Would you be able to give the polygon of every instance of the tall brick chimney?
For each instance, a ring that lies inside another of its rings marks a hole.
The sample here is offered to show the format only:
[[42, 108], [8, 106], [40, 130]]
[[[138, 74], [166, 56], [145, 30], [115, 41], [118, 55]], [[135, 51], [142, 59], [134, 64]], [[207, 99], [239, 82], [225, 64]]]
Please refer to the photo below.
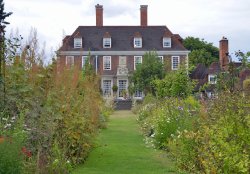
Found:
[[223, 36], [221, 40], [220, 39], [219, 50], [219, 57], [220, 65], [221, 69], [226, 70], [227, 70], [229, 62], [229, 58], [228, 57], [229, 53], [228, 46], [228, 40], [227, 38]]
[[147, 7], [149, 6], [145, 5], [141, 5], [140, 8], [141, 21], [139, 22], [141, 22], [141, 26], [147, 26]]
[[103, 6], [98, 4], [95, 6], [96, 10], [96, 26], [103, 26]]

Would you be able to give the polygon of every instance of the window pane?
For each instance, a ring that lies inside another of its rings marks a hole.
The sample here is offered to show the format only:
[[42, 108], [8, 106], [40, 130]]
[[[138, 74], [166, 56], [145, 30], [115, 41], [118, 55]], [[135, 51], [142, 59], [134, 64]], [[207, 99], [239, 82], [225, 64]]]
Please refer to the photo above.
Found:
[[82, 38], [74, 38], [74, 48], [82, 48]]
[[143, 96], [143, 92], [138, 90], [136, 90], [134, 96], [135, 97], [141, 98]]
[[111, 70], [111, 57], [109, 56], [104, 56], [103, 59], [103, 66], [104, 70]]
[[111, 48], [111, 38], [103, 38], [103, 47], [106, 48]]
[[137, 48], [141, 48], [142, 46], [142, 38], [134, 38], [134, 47]]
[[179, 56], [173, 56], [172, 59], [172, 68], [173, 70], [177, 70], [179, 66]]
[[134, 59], [134, 70], [136, 70], [137, 65], [142, 63], [142, 56], [135, 56]]
[[163, 47], [171, 47], [171, 38], [163, 38]]
[[88, 58], [88, 56], [82, 56], [82, 68], [84, 68], [87, 60]]
[[123, 94], [124, 96], [124, 91], [127, 91], [127, 80], [119, 80], [118, 83], [118, 96], [120, 97], [124, 97]]
[[66, 65], [71, 66], [75, 65], [74, 64], [74, 56], [66, 56]]
[[158, 56], [159, 59], [161, 63], [164, 63], [163, 58], [163, 56]]
[[103, 80], [103, 95], [107, 96], [111, 96], [111, 80]]

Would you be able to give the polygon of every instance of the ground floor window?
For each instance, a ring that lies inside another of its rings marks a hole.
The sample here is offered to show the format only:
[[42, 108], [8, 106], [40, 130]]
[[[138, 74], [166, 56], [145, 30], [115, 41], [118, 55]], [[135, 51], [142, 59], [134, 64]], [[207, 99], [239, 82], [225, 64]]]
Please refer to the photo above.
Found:
[[142, 98], [143, 96], [143, 92], [138, 90], [136, 90], [134, 94], [134, 97], [137, 98]]
[[118, 80], [118, 97], [122, 98], [120, 97], [126, 97], [127, 93], [127, 80]]
[[106, 96], [111, 96], [111, 80], [103, 80], [103, 95]]

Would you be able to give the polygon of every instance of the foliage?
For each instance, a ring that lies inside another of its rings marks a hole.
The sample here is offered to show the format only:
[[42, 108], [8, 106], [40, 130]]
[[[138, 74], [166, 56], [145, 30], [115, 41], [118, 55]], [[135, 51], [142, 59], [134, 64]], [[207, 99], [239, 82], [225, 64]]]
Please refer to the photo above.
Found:
[[166, 97], [180, 97], [184, 98], [190, 95], [194, 86], [194, 85], [189, 77], [185, 68], [181, 68], [181, 69], [167, 73], [164, 79], [160, 80], [158, 79], [153, 81], [153, 83], [155, 87], [157, 97], [161, 98]]
[[239, 90], [239, 83], [238, 85], [239, 80], [238, 76], [239, 70], [237, 69], [236, 68], [233, 62], [230, 62], [228, 66], [228, 71], [226, 72], [222, 72], [218, 74], [217, 79], [216, 89], [218, 92], [227, 91], [233, 92]]
[[[26, 135], [21, 128], [22, 122], [20, 118], [20, 121], [16, 121], [16, 118], [6, 118], [0, 117], [0, 129], [1, 127], [0, 136], [0, 173], [16, 173], [18, 174], [23, 172], [24, 168], [23, 159], [31, 157], [30, 156], [30, 154], [23, 150], [25, 149], [24, 144]], [[1, 126], [5, 124], [4, 128]], [[2, 113], [0, 116], [3, 116]]]
[[209, 43], [203, 39], [192, 37], [188, 36], [190, 37], [185, 38], [183, 42], [183, 43], [185, 47], [186, 48], [192, 52], [189, 55], [189, 65], [190, 67], [195, 66], [200, 63], [204, 64], [204, 65], [208, 66], [213, 62], [218, 61], [219, 55], [219, 51], [217, 47], [213, 46], [213, 44], [211, 43]]
[[185, 100], [174, 98], [167, 98], [157, 101], [154, 99], [151, 100], [154, 101], [147, 104], [144, 103], [144, 107], [139, 111], [139, 119], [138, 119], [142, 126], [145, 135], [150, 136], [154, 138], [154, 143], [157, 148], [167, 148], [166, 140], [176, 135], [181, 131], [185, 130], [189, 130], [192, 125], [193, 119], [191, 115], [199, 109], [199, 105], [191, 96]]
[[242, 64], [240, 67], [240, 70], [243, 70], [247, 68], [250, 68], [250, 58], [249, 60], [250, 56], [250, 52], [247, 52], [245, 53], [239, 50], [240, 51], [235, 52], [235, 54], [238, 59]]
[[[93, 146], [94, 137], [98, 133], [98, 129], [105, 126], [105, 120], [101, 113], [104, 113], [106, 118], [110, 112], [104, 107], [102, 99], [99, 93], [99, 78], [95, 75], [90, 66], [81, 71], [75, 66], [60, 73], [57, 72], [56, 60], [54, 58], [52, 63], [45, 68], [43, 64], [43, 49], [39, 53], [36, 31], [33, 30], [32, 38], [29, 43], [29, 47], [24, 46], [20, 56], [16, 56], [16, 45], [7, 47], [6, 53], [12, 53], [6, 57], [9, 63], [6, 69], [5, 83], [6, 87], [5, 95], [6, 97], [5, 104], [1, 103], [0, 108], [0, 136], [6, 136], [10, 123], [1, 120], [6, 120], [11, 122], [11, 129], [17, 130], [17, 123], [23, 119], [23, 123], [20, 127], [20, 132], [25, 131], [27, 137], [21, 145], [16, 144], [17, 151], [23, 151], [31, 157], [28, 159], [24, 158], [20, 160], [20, 164], [26, 173], [67, 173], [77, 164], [84, 162]], [[18, 154], [13, 147], [9, 153]], [[8, 136], [14, 139], [14, 133], [9, 133]], [[2, 159], [7, 161], [7, 158], [4, 154]], [[19, 148], [20, 146], [25, 148]]]
[[250, 128], [249, 95], [243, 95], [239, 92], [233, 92], [227, 91], [222, 93], [215, 99], [208, 102], [210, 103], [203, 102], [201, 106], [197, 101], [190, 97], [184, 100], [173, 98], [149, 102], [143, 106], [139, 113], [139, 122], [141, 125], [146, 136], [150, 136], [157, 148], [162, 148], [167, 149], [174, 158], [180, 169], [185, 170], [191, 173], [249, 173], [250, 138], [249, 134]]
[[113, 85], [112, 88], [113, 92], [117, 92], [118, 88], [118, 86], [117, 85]]
[[7, 24], [9, 24], [10, 23], [4, 20], [12, 14], [12, 12], [8, 12], [8, 13], [4, 11], [4, 4], [3, 0], [0, 0], [0, 97], [2, 98], [0, 102], [0, 105], [4, 104], [5, 100], [5, 88], [6, 90], [5, 83], [5, 75], [6, 63], [5, 52], [6, 48], [5, 33], [5, 28]]
[[139, 90], [144, 92], [146, 95], [148, 92], [153, 93], [154, 93], [154, 89], [152, 83], [153, 80], [158, 79], [162, 79], [164, 76], [163, 64], [162, 63], [158, 58], [156, 53], [154, 52], [147, 52], [143, 57], [143, 59], [142, 64], [137, 65], [136, 69], [133, 74], [131, 80], [131, 81], [134, 85], [133, 87], [133, 91]]
[[241, 93], [222, 93], [217, 100], [213, 101], [211, 105], [208, 110], [207, 114], [203, 112], [203, 115], [199, 121], [200, 123], [195, 138], [196, 143], [197, 141], [197, 157], [199, 169], [207, 173], [249, 173], [249, 163], [250, 165], [249, 157], [250, 151], [249, 147], [250, 143], [250, 138], [249, 133], [250, 127], [249, 98], [242, 97]]
[[250, 94], [250, 79], [249, 78], [243, 81], [243, 88], [246, 93]]

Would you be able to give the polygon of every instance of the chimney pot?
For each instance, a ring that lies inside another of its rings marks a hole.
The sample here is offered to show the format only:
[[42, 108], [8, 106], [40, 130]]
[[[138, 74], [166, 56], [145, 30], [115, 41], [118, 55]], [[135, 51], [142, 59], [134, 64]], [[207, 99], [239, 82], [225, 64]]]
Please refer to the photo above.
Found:
[[147, 7], [149, 6], [145, 5], [141, 5], [140, 8], [141, 26], [147, 26]]

